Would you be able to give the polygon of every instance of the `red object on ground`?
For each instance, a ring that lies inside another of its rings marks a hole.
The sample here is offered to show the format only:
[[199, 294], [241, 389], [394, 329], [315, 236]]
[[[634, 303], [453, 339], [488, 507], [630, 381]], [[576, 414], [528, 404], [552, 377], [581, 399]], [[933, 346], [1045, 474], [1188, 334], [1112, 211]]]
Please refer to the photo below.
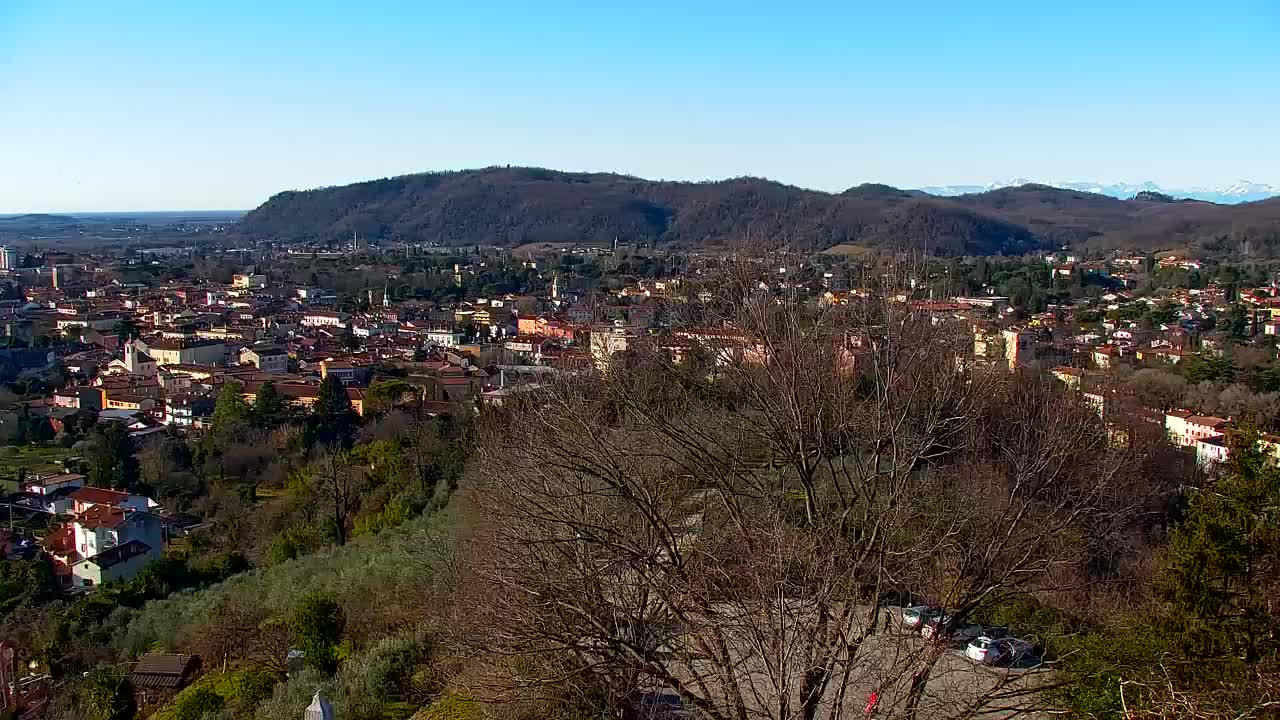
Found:
[[873, 691], [869, 696], [864, 711], [864, 716], [871, 716], [875, 709], [878, 703], [878, 692]]

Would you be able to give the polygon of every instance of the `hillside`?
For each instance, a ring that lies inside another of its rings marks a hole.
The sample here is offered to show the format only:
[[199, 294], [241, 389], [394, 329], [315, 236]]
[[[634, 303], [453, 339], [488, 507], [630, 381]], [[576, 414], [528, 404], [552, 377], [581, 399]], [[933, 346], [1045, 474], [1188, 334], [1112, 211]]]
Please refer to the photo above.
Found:
[[0, 228], [7, 229], [40, 229], [73, 227], [79, 224], [78, 220], [71, 216], [47, 214], [23, 214], [21, 215], [12, 215], [0, 216]]
[[282, 192], [245, 216], [239, 230], [250, 237], [329, 241], [352, 236], [434, 242], [450, 245], [487, 244], [514, 246], [532, 242], [637, 243], [682, 247], [725, 246], [756, 238], [781, 239], [800, 249], [820, 249], [842, 244], [927, 251], [942, 255], [1019, 253], [1062, 245], [1146, 249], [1190, 246], [1243, 254], [1280, 254], [1280, 199], [1230, 206], [1199, 202], [1167, 203], [1154, 198], [1123, 200], [1085, 192], [1031, 185], [945, 199], [882, 185], [862, 185], [835, 195], [753, 178], [697, 183], [656, 181], [611, 174], [569, 173], [529, 168], [493, 168], [481, 170], [410, 175], [323, 189]]

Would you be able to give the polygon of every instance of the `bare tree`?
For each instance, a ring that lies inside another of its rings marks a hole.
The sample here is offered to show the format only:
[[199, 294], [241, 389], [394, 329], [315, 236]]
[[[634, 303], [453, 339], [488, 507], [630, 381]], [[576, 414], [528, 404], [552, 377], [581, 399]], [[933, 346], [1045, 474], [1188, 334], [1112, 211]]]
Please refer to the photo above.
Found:
[[[685, 328], [685, 336], [710, 346], [714, 367], [690, 373], [659, 352], [633, 351], [602, 376], [565, 382], [508, 407], [491, 422], [472, 471], [467, 499], [475, 522], [470, 545], [466, 635], [459, 644], [489, 668], [474, 691], [493, 700], [568, 695], [641, 715], [665, 693], [714, 720], [857, 717], [871, 698], [879, 717], [960, 717], [1026, 713], [1043, 701], [1044, 676], [995, 676], [978, 671], [951, 652], [946, 636], [981, 610], [1025, 594], [1070, 591], [1088, 582], [1092, 547], [1124, 518], [1127, 502], [1117, 493], [1124, 456], [1093, 412], [1043, 379], [973, 364], [967, 327], [918, 317], [909, 301], [910, 268], [872, 277], [854, 304], [816, 308], [784, 293], [762, 292], [749, 271], [722, 285], [718, 328]], [[950, 609], [935, 641], [895, 631], [892, 605], [924, 600]]]
[[204, 622], [186, 627], [177, 639], [178, 647], [201, 657], [210, 665], [247, 664], [255, 668], [282, 677], [288, 672], [287, 655], [289, 648], [289, 628], [284, 618], [274, 616], [262, 606], [242, 598], [228, 595], [212, 608]]
[[364, 468], [352, 465], [348, 453], [341, 450], [327, 448], [318, 452], [313, 462], [315, 490], [315, 497], [323, 506], [322, 513], [327, 513], [334, 524], [335, 540], [338, 545], [344, 545], [348, 538], [351, 524], [360, 507], [367, 484]]

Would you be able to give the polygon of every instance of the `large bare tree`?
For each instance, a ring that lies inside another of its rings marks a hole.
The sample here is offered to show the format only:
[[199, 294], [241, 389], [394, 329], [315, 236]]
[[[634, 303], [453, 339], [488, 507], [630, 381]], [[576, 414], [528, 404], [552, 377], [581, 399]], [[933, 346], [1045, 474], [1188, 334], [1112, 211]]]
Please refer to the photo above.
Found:
[[472, 519], [460, 647], [478, 660], [474, 692], [492, 700], [566, 697], [644, 717], [672, 696], [697, 716], [722, 720], [859, 718], [872, 698], [877, 717], [1011, 716], [1043, 708], [1051, 675], [991, 674], [963, 661], [945, 639], [925, 640], [898, 627], [896, 605], [923, 601], [950, 609], [949, 630], [985, 609], [1019, 596], [1076, 591], [1091, 581], [1092, 561], [1128, 514], [1127, 457], [1091, 410], [1041, 377], [973, 363], [968, 327], [916, 314], [901, 275], [875, 276], [852, 303], [821, 308], [778, 293], [760, 293], [750, 279], [722, 283], [715, 327], [677, 328], [713, 362], [676, 364], [661, 350], [634, 349], [599, 376], [573, 378], [507, 404], [491, 418], [471, 471], [467, 500]]

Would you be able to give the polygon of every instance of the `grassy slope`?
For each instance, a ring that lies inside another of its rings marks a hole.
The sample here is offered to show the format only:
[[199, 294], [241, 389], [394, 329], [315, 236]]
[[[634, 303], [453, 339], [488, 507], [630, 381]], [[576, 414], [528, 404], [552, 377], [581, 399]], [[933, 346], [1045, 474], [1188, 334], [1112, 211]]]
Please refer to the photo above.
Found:
[[206, 589], [155, 601], [136, 611], [119, 611], [113, 620], [118, 628], [114, 635], [116, 649], [123, 655], [133, 657], [155, 647], [172, 648], [181, 628], [201, 623], [222, 597], [229, 595], [252, 598], [258, 604], [275, 613], [286, 613], [298, 598], [312, 591], [332, 592], [346, 603], [385, 603], [398, 597], [397, 589], [406, 591], [434, 581], [444, 556], [452, 545], [454, 521], [451, 513], [445, 511], [431, 516], [414, 519], [402, 526], [373, 535], [360, 537], [341, 548], [333, 548], [280, 564], [243, 573]]

